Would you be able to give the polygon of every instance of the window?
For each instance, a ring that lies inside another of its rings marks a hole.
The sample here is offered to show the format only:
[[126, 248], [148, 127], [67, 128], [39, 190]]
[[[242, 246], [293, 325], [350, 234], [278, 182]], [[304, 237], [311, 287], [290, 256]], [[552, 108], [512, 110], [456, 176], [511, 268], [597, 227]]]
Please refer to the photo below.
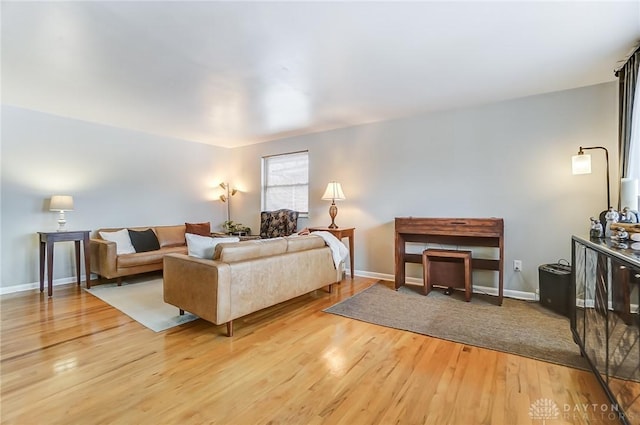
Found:
[[262, 162], [262, 211], [270, 211], [284, 208], [297, 211], [302, 215], [308, 214], [309, 165], [308, 156], [308, 151], [263, 157]]
[[627, 153], [629, 156], [627, 163], [628, 164], [627, 175], [628, 178], [636, 179], [640, 179], [640, 74], [636, 82], [633, 106], [632, 109], [629, 148]]

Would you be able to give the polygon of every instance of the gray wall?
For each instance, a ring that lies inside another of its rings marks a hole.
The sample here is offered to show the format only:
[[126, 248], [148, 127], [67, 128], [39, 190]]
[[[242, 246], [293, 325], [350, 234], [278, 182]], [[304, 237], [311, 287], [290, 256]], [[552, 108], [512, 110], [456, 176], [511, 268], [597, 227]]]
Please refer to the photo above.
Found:
[[[47, 199], [53, 194], [73, 194], [77, 209], [67, 214], [69, 228], [94, 230], [101, 227], [173, 224], [188, 221], [211, 221], [215, 227], [225, 220], [226, 206], [215, 199], [221, 194], [218, 183], [226, 180], [242, 191], [231, 199], [231, 218], [259, 231], [261, 156], [308, 149], [310, 153], [310, 216], [298, 225], [329, 225], [328, 202], [319, 200], [328, 182], [334, 179], [342, 183], [347, 199], [339, 204], [338, 226], [356, 226], [355, 270], [365, 275], [388, 277], [394, 273], [394, 216], [471, 217], [504, 217], [506, 242], [506, 290], [532, 292], [537, 288], [537, 266], [570, 257], [570, 234], [588, 232], [589, 218], [606, 207], [604, 154], [592, 151], [594, 175], [572, 176], [569, 159], [582, 146], [606, 146], [611, 152], [612, 204], [617, 201], [617, 84], [611, 83], [466, 109], [428, 114], [414, 118], [377, 123], [269, 142], [230, 150], [87, 123], [3, 106], [2, 117], [1, 288], [32, 284], [38, 281], [37, 230], [55, 230], [57, 215], [46, 210]], [[56, 246], [55, 278], [73, 280], [72, 244]], [[477, 286], [495, 286], [495, 273], [481, 272], [473, 274]], [[523, 273], [512, 273], [513, 259], [523, 260]], [[418, 278], [421, 268], [409, 266], [409, 275]], [[494, 255], [493, 250], [479, 251], [477, 255]], [[418, 252], [425, 246], [414, 246], [410, 248]]]
[[[219, 224], [224, 220], [226, 209], [217, 198], [220, 191], [217, 186], [226, 176], [229, 153], [227, 149], [161, 137], [73, 120], [3, 105], [2, 109], [1, 206], [1, 288], [38, 283], [38, 231], [54, 231], [57, 227], [57, 213], [48, 211], [48, 201], [52, 194], [69, 194], [74, 196], [75, 210], [66, 214], [68, 229], [94, 230], [105, 227], [159, 225], [203, 221]], [[64, 279], [75, 275], [72, 243], [57, 243], [54, 252], [54, 279]]]
[[[571, 156], [577, 153], [579, 146], [607, 146], [611, 155], [612, 187], [617, 180], [617, 90], [615, 82], [590, 87], [509, 101], [467, 109], [436, 113], [414, 118], [377, 123], [282, 140], [236, 149], [233, 154], [235, 173], [231, 181], [240, 183], [246, 191], [232, 199], [232, 218], [258, 230], [260, 202], [260, 158], [265, 155], [308, 149], [310, 154], [310, 217], [300, 221], [299, 226], [329, 224], [328, 203], [320, 199], [326, 184], [334, 179], [342, 183], [347, 199], [339, 204], [338, 226], [356, 226], [355, 270], [363, 274], [382, 277], [394, 274], [394, 218], [400, 216], [453, 217], [501, 217], [505, 219], [506, 259], [505, 289], [534, 293], [537, 287], [539, 265], [563, 258], [570, 260], [570, 234], [588, 232], [590, 216], [606, 208], [605, 161], [602, 151], [592, 151], [594, 175], [575, 176], [571, 175]], [[475, 285], [495, 287], [495, 272], [474, 273]], [[523, 261], [523, 273], [512, 272], [514, 258]], [[421, 267], [409, 266], [408, 273], [414, 277], [420, 277]], [[476, 250], [479, 255], [494, 255], [496, 251]], [[414, 246], [410, 249], [419, 252], [427, 246]], [[617, 194], [612, 188], [612, 204], [616, 202]]]

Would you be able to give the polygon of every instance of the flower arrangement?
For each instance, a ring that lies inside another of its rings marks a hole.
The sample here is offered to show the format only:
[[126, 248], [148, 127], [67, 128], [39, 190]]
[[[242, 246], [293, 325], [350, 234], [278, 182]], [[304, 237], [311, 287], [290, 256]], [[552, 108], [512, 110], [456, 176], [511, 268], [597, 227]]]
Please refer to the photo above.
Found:
[[235, 223], [234, 221], [228, 220], [224, 222], [222, 226], [226, 233], [230, 234], [239, 233], [244, 233], [248, 234], [252, 231], [249, 227], [245, 226], [240, 223]]

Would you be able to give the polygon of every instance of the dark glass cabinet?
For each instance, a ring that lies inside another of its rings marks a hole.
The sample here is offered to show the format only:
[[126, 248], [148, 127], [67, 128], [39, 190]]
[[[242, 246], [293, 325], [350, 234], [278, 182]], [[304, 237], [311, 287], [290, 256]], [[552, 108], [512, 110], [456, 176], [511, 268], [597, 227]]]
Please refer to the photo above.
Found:
[[572, 262], [573, 266], [572, 291], [575, 297], [572, 307], [571, 326], [574, 339], [579, 346], [615, 409], [619, 409], [621, 422], [627, 424], [640, 424], [640, 252], [606, 239], [594, 240], [573, 236], [572, 241]]

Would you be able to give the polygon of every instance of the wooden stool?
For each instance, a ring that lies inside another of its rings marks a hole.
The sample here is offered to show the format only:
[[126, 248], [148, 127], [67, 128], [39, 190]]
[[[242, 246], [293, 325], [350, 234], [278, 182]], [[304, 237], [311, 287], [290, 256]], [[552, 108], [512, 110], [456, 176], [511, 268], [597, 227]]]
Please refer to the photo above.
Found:
[[422, 258], [424, 285], [424, 294], [428, 295], [432, 289], [434, 284], [447, 287], [464, 285], [465, 291], [465, 299], [468, 303], [471, 299], [472, 289], [471, 262], [472, 258], [471, 251], [459, 250], [431, 249], [423, 250]]

